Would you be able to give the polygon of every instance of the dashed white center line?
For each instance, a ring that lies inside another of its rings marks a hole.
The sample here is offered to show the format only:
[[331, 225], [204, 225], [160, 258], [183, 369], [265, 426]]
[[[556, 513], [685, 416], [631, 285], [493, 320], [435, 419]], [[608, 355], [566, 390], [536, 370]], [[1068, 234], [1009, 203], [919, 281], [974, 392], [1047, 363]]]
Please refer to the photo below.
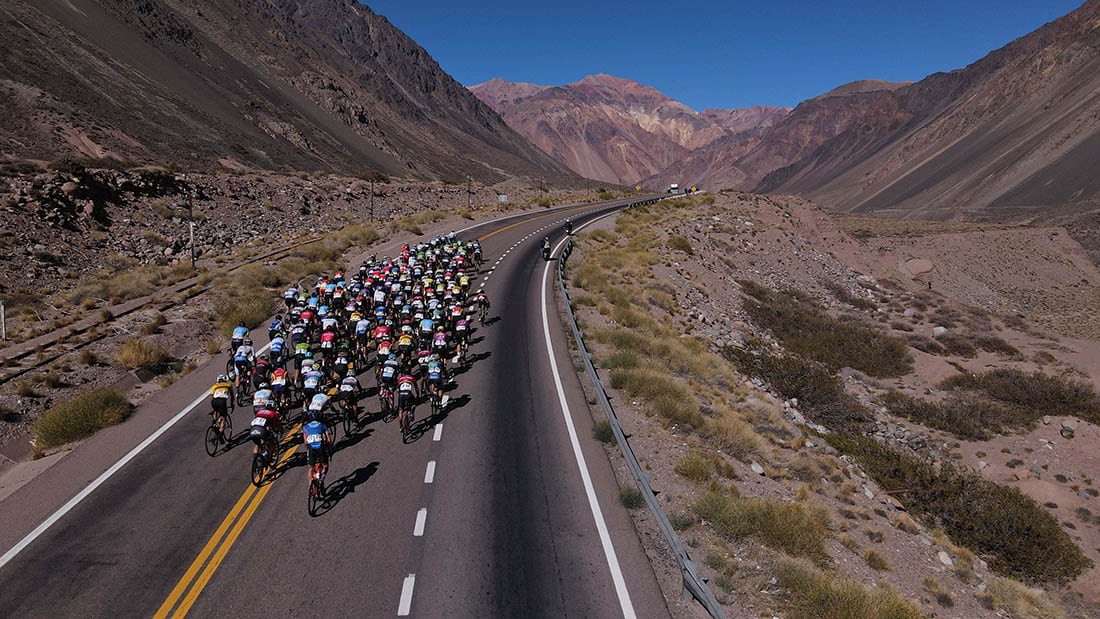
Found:
[[398, 612], [398, 616], [406, 616], [410, 615], [412, 598], [415, 581], [415, 574], [410, 574], [403, 580], [402, 590], [399, 603]]
[[427, 508], [421, 508], [417, 514], [416, 521], [414, 527], [413, 535], [418, 537], [423, 535], [426, 523], [427, 512]]
[[434, 476], [436, 468], [436, 462], [433, 460], [427, 463], [424, 481], [425, 484], [431, 484], [434, 480]]
[[437, 442], [441, 440], [443, 429], [443, 425], [441, 421], [440, 423], [436, 424], [433, 437], [433, 442]]

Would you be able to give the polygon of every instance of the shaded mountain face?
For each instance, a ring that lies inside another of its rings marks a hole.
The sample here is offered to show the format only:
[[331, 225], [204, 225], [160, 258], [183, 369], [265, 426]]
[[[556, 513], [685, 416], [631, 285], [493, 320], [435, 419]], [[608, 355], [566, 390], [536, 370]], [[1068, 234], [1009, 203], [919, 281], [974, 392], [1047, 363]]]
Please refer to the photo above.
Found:
[[650, 176], [686, 157], [694, 150], [735, 134], [770, 124], [787, 113], [787, 109], [762, 107], [745, 110], [710, 110], [698, 113], [654, 89], [634, 81], [601, 74], [588, 77], [566, 86], [533, 89], [528, 84], [510, 84], [499, 79], [471, 87], [471, 91], [495, 108], [510, 126], [557, 160], [583, 176], [612, 183], [632, 183]]
[[919, 82], [884, 93], [838, 133], [789, 166], [769, 174], [757, 187], [762, 191], [803, 193], [833, 208], [927, 218], [978, 216], [1000, 218], [1069, 203], [1087, 204], [1100, 198], [1100, 177], [1096, 165], [1100, 158], [1100, 0], [1090, 0], [1073, 12], [993, 52], [964, 69], [932, 75]]
[[65, 156], [112, 157], [146, 163], [171, 163], [207, 169], [244, 167], [361, 172], [368, 170], [433, 179], [497, 181], [509, 176], [572, 176], [568, 171], [505, 125], [497, 114], [442, 71], [428, 53], [386, 20], [353, 0], [215, 0], [201, 3], [167, 0], [7, 0], [0, 7], [0, 102], [0, 152], [6, 156], [50, 160]]

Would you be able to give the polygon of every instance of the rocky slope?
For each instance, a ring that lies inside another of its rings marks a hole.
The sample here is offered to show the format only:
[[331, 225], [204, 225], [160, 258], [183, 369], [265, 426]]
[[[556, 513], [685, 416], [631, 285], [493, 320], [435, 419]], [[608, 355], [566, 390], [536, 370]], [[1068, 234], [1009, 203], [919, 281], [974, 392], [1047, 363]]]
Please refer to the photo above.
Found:
[[745, 110], [709, 110], [700, 114], [652, 88], [633, 81], [602, 74], [590, 76], [569, 85], [548, 88], [511, 84], [498, 79], [471, 87], [472, 91], [499, 112], [508, 124], [556, 159], [583, 176], [612, 183], [632, 183], [652, 175], [710, 143], [772, 124], [787, 112], [784, 108], [758, 107]]
[[353, 0], [292, 1], [220, 0], [198, 4], [176, 0], [42, 0], [13, 0], [0, 6], [0, 96], [5, 114], [0, 117], [0, 153], [9, 158], [52, 160], [65, 156], [120, 159], [159, 164], [174, 162], [190, 169], [252, 168], [362, 172], [366, 170], [418, 178], [462, 180], [466, 174], [493, 183], [509, 176], [569, 176], [569, 172], [507, 127], [495, 113], [440, 69], [430, 55], [385, 19]]
[[920, 82], [882, 93], [874, 105], [865, 106], [846, 128], [790, 166], [770, 174], [757, 188], [762, 191], [798, 192], [819, 199], [826, 207], [859, 211], [879, 211], [922, 218], [952, 218], [981, 215], [1002, 218], [1066, 203], [1082, 203], [1100, 196], [1100, 175], [1095, 174], [1095, 162], [1100, 154], [1100, 1], [1090, 0], [1075, 11], [995, 51], [964, 69], [931, 75]]

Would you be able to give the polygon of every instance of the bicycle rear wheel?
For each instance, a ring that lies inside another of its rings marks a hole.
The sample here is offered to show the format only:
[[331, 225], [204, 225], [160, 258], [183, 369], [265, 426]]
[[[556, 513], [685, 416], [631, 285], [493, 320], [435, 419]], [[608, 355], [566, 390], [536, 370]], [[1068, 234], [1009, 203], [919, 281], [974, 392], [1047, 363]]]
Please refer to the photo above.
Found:
[[345, 402], [342, 404], [343, 408], [343, 427], [345, 432], [345, 436], [350, 436], [352, 432], [353, 422], [353, 407], [349, 403]]
[[251, 481], [254, 486], [258, 487], [262, 484], [265, 474], [266, 462], [261, 454], [258, 453], [253, 456], [251, 471]]
[[221, 444], [221, 439], [216, 426], [211, 425], [207, 427], [204, 444], [206, 452], [211, 457], [215, 456], [219, 449]]

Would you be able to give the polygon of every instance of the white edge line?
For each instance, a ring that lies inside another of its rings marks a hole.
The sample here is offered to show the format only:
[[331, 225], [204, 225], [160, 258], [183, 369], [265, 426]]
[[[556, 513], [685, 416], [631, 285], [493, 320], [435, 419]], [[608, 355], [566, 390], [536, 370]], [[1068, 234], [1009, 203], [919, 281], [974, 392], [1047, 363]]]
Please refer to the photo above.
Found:
[[425, 484], [429, 484], [433, 483], [436, 467], [436, 461], [432, 460], [427, 463], [424, 481]]
[[[547, 282], [550, 266], [554, 262], [548, 261], [544, 268], [541, 294], [542, 316], [544, 337], [560, 405], [589, 504], [611, 574], [623, 615], [627, 619], [634, 619], [636, 616], [617, 556], [604, 519], [578, 439], [564, 391], [555, 358], [549, 330], [549, 324], [547, 314]], [[569, 238], [568, 236], [557, 244], [556, 253]], [[604, 217], [601, 217], [585, 223], [586, 225]], [[617, 213], [617, 209], [606, 216]]]
[[410, 614], [412, 598], [415, 581], [415, 574], [410, 574], [404, 578], [397, 615], [400, 616], [407, 616]]
[[414, 528], [413, 535], [417, 537], [423, 536], [426, 523], [427, 513], [427, 508], [421, 508], [417, 514]]
[[[42, 522], [2, 556], [0, 556], [0, 569], [4, 566], [93, 492], [138, 455], [151, 444], [207, 398], [207, 394], [204, 392], [135, 447]], [[270, 347], [268, 343], [257, 352], [262, 353]]]

